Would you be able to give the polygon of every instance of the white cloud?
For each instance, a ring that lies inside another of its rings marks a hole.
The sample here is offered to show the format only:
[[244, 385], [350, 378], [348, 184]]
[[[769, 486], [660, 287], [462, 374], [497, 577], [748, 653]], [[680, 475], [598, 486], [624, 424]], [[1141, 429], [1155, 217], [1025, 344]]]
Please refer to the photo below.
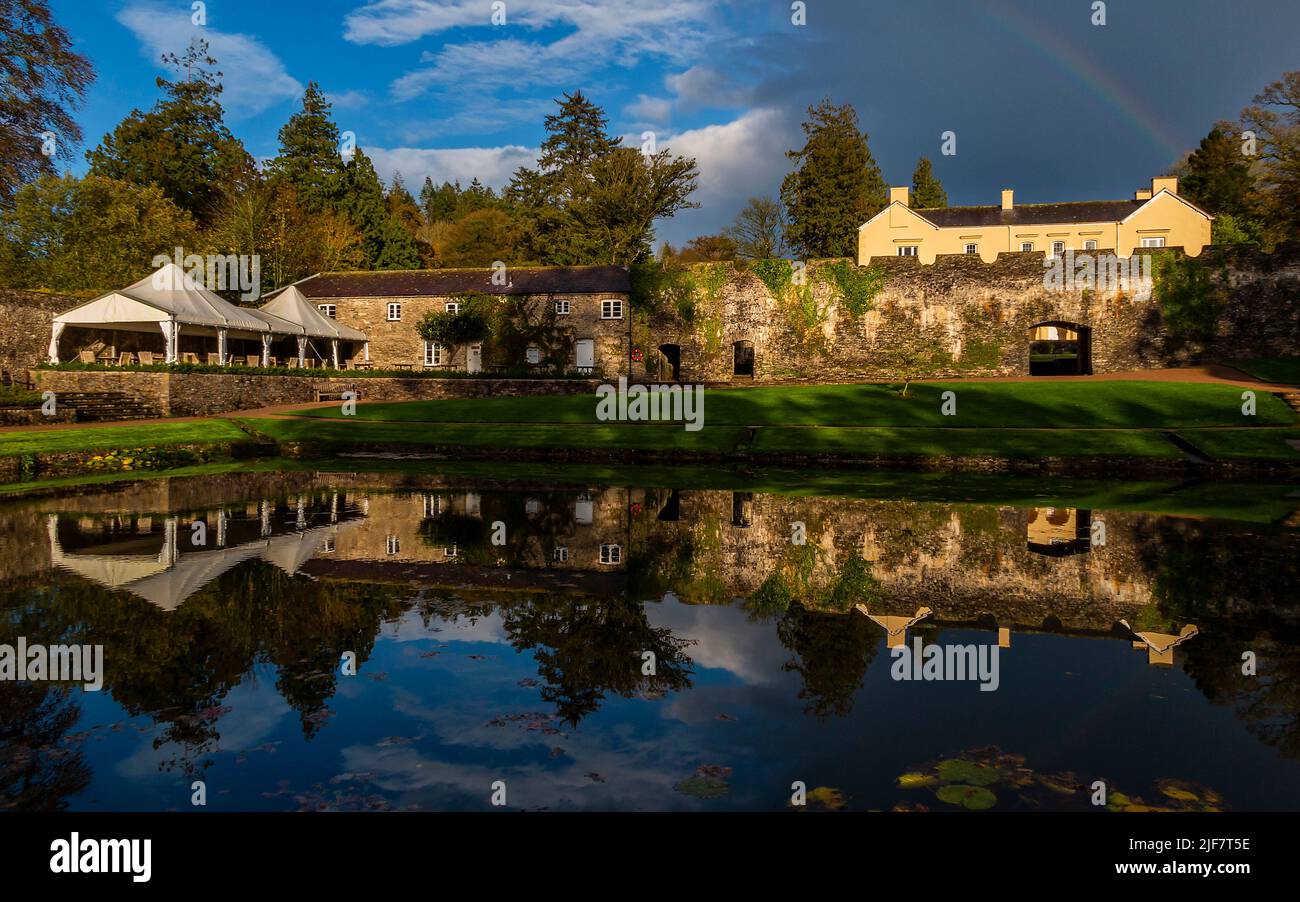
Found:
[[626, 106], [624, 112], [637, 123], [652, 124], [660, 124], [668, 121], [673, 108], [673, 101], [668, 98], [656, 97], [644, 94], [640, 94], [634, 102]]
[[696, 65], [680, 73], [670, 74], [665, 77], [665, 85], [675, 95], [677, 104], [683, 109], [739, 107], [749, 103], [751, 91], [736, 84], [730, 77], [716, 69], [702, 65]]
[[146, 56], [157, 62], [164, 53], [182, 54], [194, 38], [208, 41], [210, 55], [217, 59], [217, 69], [223, 73], [221, 101], [228, 116], [234, 120], [258, 114], [280, 102], [300, 96], [304, 87], [287, 72], [279, 58], [256, 38], [241, 34], [223, 33], [209, 26], [197, 27], [191, 23], [189, 6], [163, 6], [138, 2], [129, 4], [118, 13], [117, 20], [134, 34]]
[[370, 102], [369, 96], [365, 91], [350, 90], [339, 92], [326, 92], [326, 98], [335, 110], [355, 110], [365, 108]]
[[789, 147], [796, 146], [798, 127], [787, 119], [781, 111], [773, 108], [761, 108], [747, 112], [730, 122], [691, 129], [669, 137], [662, 141], [673, 153], [696, 158], [700, 172], [697, 200], [706, 203], [722, 199], [738, 199], [741, 205], [752, 194], [771, 195], [789, 166], [785, 153]]
[[363, 147], [364, 151], [372, 160], [378, 173], [387, 182], [395, 171], [400, 171], [408, 189], [417, 194], [426, 176], [431, 177], [436, 184], [459, 181], [466, 187], [475, 176], [485, 185], [499, 189], [509, 182], [510, 177], [518, 166], [530, 166], [535, 163], [537, 151], [517, 144], [496, 147], [441, 148], [437, 149], [401, 147], [397, 148]]
[[[508, 26], [502, 29], [490, 25], [491, 4], [478, 0], [436, 4], [427, 0], [379, 0], [354, 11], [345, 18], [345, 39], [355, 42], [394, 46], [453, 29], [474, 28], [483, 38], [460, 42], [448, 41], [435, 52], [425, 51], [419, 58], [430, 65], [397, 78], [390, 87], [395, 98], [404, 101], [439, 88], [460, 97], [506, 88], [517, 91], [535, 86], [577, 82], [606, 66], [632, 67], [645, 58], [660, 58], [686, 65], [708, 46], [708, 35], [717, 38], [716, 13], [710, 4], [689, 0], [610, 0], [597, 4], [584, 0], [512, 0], [507, 4]], [[526, 33], [543, 28], [558, 28], [566, 32], [552, 41], [528, 40]]]
[[700, 174], [695, 200], [701, 203], [701, 208], [683, 211], [672, 219], [658, 224], [657, 238], [679, 243], [697, 235], [715, 233], [731, 222], [750, 196], [776, 196], [781, 180], [791, 167], [785, 153], [788, 148], [802, 145], [797, 119], [775, 108], [758, 108], [745, 113], [732, 121], [688, 130], [660, 141], [675, 154], [696, 158]]

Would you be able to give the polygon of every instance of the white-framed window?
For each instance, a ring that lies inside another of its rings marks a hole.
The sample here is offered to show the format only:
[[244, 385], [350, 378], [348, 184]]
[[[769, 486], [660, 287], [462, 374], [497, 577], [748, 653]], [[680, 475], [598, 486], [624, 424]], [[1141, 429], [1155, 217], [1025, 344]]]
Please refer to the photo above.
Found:
[[897, 249], [897, 256], [904, 257], [914, 257], [918, 256], [919, 246], [913, 245], [900, 245]]
[[1067, 246], [1064, 241], [1054, 241], [1052, 244], [1052, 257], [1059, 257], [1063, 255]]
[[1166, 239], [1162, 236], [1157, 237], [1143, 237], [1141, 240], [1141, 246], [1145, 248], [1162, 248], [1166, 246]]
[[567, 315], [571, 313], [571, 303], [568, 299], [555, 300], [555, 311], [557, 315]]
[[424, 341], [424, 366], [442, 366], [446, 361], [447, 349], [443, 346], [434, 342]]
[[621, 564], [621, 545], [615, 544], [602, 544], [600, 548], [600, 564]]
[[444, 307], [445, 312], [448, 313], [455, 314], [459, 312], [460, 308], [459, 302], [453, 301], [446, 303]]
[[616, 299], [607, 299], [602, 301], [601, 316], [602, 319], [623, 319], [623, 301]]
[[333, 537], [329, 537], [323, 540], [318, 550], [322, 554], [332, 553], [336, 551], [335, 538]]
[[440, 495], [424, 494], [423, 499], [424, 517], [430, 517], [439, 516], [442, 512], [442, 499]]
[[965, 243], [965, 254], [970, 255], [978, 255], [978, 245], [975, 243]]
[[1021, 252], [1032, 252], [1034, 249], [1034, 242], [1022, 242], [1020, 248]]
[[1089, 239], [1084, 241], [1084, 251], [1093, 251], [1097, 250], [1098, 245], [1096, 239]]
[[560, 546], [554, 549], [553, 558], [555, 562], [560, 563], [567, 562], [568, 558], [568, 547]]
[[398, 536], [394, 535], [388, 535], [386, 538], [386, 553], [389, 555], [396, 555], [400, 553], [400, 540]]
[[529, 346], [526, 350], [526, 361], [530, 364], [536, 364], [540, 363], [541, 357], [540, 349], [536, 346]]
[[387, 321], [401, 321], [401, 309], [402, 305], [400, 303], [392, 302], [387, 304]]
[[459, 556], [458, 546], [454, 545], [443, 548], [444, 557], [448, 559], [453, 559]]
[[318, 310], [327, 317], [332, 319], [336, 318], [336, 304], [322, 304], [318, 306]]

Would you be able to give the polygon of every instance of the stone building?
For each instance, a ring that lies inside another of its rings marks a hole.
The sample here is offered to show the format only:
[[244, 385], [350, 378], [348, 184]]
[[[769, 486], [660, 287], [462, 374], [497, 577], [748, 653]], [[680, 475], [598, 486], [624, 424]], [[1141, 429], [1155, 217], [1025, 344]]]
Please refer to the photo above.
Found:
[[[367, 334], [369, 351], [359, 348], [351, 364], [368, 362], [377, 369], [474, 372], [544, 370], [614, 375], [628, 372], [631, 355], [630, 277], [627, 270], [612, 266], [325, 273], [315, 275], [294, 284], [325, 315]], [[511, 319], [521, 325], [517, 347], [478, 341], [447, 347], [423, 340], [416, 327], [428, 313], [454, 312], [475, 295], [489, 295], [514, 304]]]

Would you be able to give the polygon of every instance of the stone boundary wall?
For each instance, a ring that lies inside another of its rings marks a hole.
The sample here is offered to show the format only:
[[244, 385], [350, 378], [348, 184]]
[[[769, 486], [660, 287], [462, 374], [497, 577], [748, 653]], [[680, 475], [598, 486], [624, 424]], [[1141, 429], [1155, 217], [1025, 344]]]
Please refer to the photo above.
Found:
[[57, 409], [52, 416], [46, 416], [42, 411], [41, 407], [0, 407], [0, 426], [25, 425], [45, 425], [55, 423], [69, 423], [75, 421], [74, 412], [68, 408]]
[[0, 289], [0, 369], [11, 372], [21, 372], [46, 360], [54, 316], [80, 303], [79, 299], [40, 292]]
[[[922, 374], [928, 377], [1029, 375], [1029, 330], [1035, 325], [1054, 322], [1075, 324], [1091, 329], [1091, 371], [1100, 374], [1226, 359], [1300, 354], [1300, 246], [1292, 245], [1267, 255], [1249, 247], [1208, 247], [1198, 259], [1225, 302], [1211, 343], [1191, 346], [1171, 340], [1156, 297], [1141, 297], [1125, 290], [1048, 289], [1042, 252], [1003, 254], [991, 265], [974, 256], [946, 255], [927, 266], [912, 258], [890, 258], [875, 262], [885, 281], [870, 310], [856, 318], [838, 301], [822, 268], [840, 261], [811, 261], [807, 269], [814, 305], [824, 316], [810, 328], [793, 297], [777, 300], [752, 269], [727, 263], [692, 265], [691, 278], [699, 285], [708, 266], [722, 266], [726, 282], [713, 295], [697, 289], [693, 321], [686, 322], [667, 304], [640, 319], [633, 341], [649, 363], [662, 344], [679, 345], [683, 382], [751, 381], [733, 374], [733, 345], [743, 340], [753, 344], [755, 362], [754, 383], [815, 383], [897, 378], [899, 370], [890, 353], [923, 337], [936, 340], [947, 354]], [[1139, 251], [1137, 257], [1159, 252]]]
[[121, 392], [150, 404], [165, 416], [202, 416], [277, 405], [313, 403], [318, 393], [335, 394], [355, 389], [359, 401], [397, 401], [489, 397], [510, 397], [593, 393], [598, 382], [594, 380], [561, 379], [421, 378], [271, 375], [198, 373], [32, 370], [31, 375], [40, 391], [71, 392]]

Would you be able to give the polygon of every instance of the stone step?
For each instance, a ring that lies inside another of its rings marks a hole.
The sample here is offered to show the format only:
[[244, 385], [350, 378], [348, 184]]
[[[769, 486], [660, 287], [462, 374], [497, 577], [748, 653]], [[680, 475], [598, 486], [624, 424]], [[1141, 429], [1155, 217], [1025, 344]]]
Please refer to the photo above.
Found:
[[106, 391], [104, 392], [65, 392], [57, 394], [57, 400], [61, 405], [75, 410], [76, 421], [87, 422], [155, 418], [162, 416], [159, 410], [148, 402], [121, 392]]

